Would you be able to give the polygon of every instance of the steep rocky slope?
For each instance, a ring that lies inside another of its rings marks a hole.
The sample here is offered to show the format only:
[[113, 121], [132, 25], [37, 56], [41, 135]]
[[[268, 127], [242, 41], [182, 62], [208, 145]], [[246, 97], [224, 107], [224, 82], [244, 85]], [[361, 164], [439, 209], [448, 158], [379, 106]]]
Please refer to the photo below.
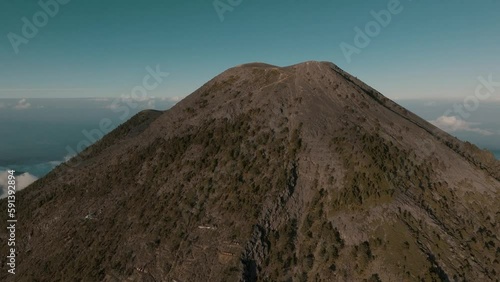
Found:
[[[18, 256], [17, 281], [66, 281], [70, 280], [105, 281], [322, 281], [496, 281], [500, 272], [499, 209], [500, 164], [488, 153], [452, 137], [396, 104], [331, 63], [308, 62], [283, 68], [257, 63], [238, 66], [219, 75], [166, 112], [147, 111], [139, 114], [75, 158], [18, 194]], [[6, 254], [6, 234], [1, 233], [1, 253]], [[0, 280], [12, 279], [5, 271], [0, 274]], [[2, 210], [7, 210], [4, 199], [0, 204]], [[2, 256], [1, 262], [5, 270], [6, 257]], [[0, 220], [6, 221], [6, 213], [1, 213]]]

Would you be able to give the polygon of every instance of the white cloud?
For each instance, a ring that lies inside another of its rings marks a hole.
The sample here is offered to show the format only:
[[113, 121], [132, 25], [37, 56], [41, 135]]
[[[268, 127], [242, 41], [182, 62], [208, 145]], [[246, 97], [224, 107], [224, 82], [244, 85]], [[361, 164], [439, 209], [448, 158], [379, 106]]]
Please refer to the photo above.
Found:
[[489, 136], [494, 135], [494, 132], [487, 130], [475, 127], [473, 126], [481, 124], [479, 123], [474, 123], [465, 121], [455, 116], [441, 116], [435, 120], [430, 122], [443, 130], [449, 132], [463, 131], [474, 132], [482, 135]]
[[[16, 191], [19, 191], [25, 188], [31, 184], [38, 179], [38, 178], [28, 173], [23, 173], [23, 174], [16, 176]], [[5, 198], [8, 194], [8, 173], [7, 171], [3, 171], [1, 172], [0, 173], [0, 192], [1, 190], [0, 198]]]
[[106, 102], [110, 100], [110, 98], [102, 97], [91, 97], [93, 98], [89, 98], [87, 99], [91, 101], [102, 102]]
[[133, 98], [132, 96], [128, 95], [122, 95], [122, 96], [114, 99], [111, 104], [104, 106], [104, 108], [105, 108], [113, 110], [123, 107], [131, 108], [133, 109], [137, 107], [142, 108], [155, 108], [155, 97], [151, 96]]
[[19, 100], [17, 104], [13, 107], [16, 109], [27, 109], [31, 107], [31, 104], [24, 98], [20, 100]]
[[153, 99], [149, 100], [147, 104], [147, 108], [151, 109], [155, 109], [155, 101], [156, 100]]
[[160, 99], [164, 101], [177, 102], [183, 99], [183, 97], [175, 96], [171, 97], [163, 97]]
[[123, 105], [120, 103], [113, 103], [109, 105], [107, 105], [103, 108], [114, 110], [119, 108], [121, 106], [119, 105]]

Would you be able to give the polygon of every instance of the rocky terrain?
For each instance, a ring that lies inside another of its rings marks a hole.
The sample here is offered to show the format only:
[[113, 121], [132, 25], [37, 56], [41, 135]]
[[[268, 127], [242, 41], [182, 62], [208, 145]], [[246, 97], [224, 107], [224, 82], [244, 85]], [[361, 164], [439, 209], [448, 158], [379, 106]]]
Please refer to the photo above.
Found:
[[[15, 281], [421, 281], [497, 281], [500, 276], [500, 204], [500, 163], [489, 153], [454, 138], [398, 105], [331, 63], [308, 62], [287, 67], [279, 67], [258, 63], [237, 66], [222, 73], [167, 111], [143, 111], [73, 159], [18, 194], [17, 267]], [[7, 254], [7, 234], [1, 232], [0, 253]], [[8, 281], [14, 277], [2, 270], [0, 280]], [[6, 210], [6, 199], [0, 201], [0, 210]], [[1, 255], [1, 265], [6, 270], [6, 257]], [[7, 222], [6, 213], [1, 212], [0, 221]]]

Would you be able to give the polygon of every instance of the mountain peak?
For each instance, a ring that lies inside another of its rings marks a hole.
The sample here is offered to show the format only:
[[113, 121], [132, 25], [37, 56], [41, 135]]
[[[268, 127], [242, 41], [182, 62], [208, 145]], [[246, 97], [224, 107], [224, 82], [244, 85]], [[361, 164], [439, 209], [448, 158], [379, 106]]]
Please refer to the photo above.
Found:
[[[20, 237], [18, 250], [24, 259], [19, 260], [17, 275], [20, 280], [80, 280], [205, 281], [209, 275], [213, 281], [302, 280], [396, 281], [415, 279], [427, 281], [470, 280], [495, 280], [498, 263], [499, 210], [500, 164], [472, 145], [459, 141], [388, 99], [380, 93], [331, 63], [312, 61], [285, 67], [279, 67], [261, 63], [244, 64], [224, 71], [166, 112], [149, 111], [141, 112], [75, 158], [19, 193], [19, 229], [32, 236]], [[0, 244], [6, 253], [6, 237], [0, 237]], [[0, 213], [0, 220], [6, 221], [6, 213]], [[1, 203], [5, 211], [7, 203], [4, 199]]]

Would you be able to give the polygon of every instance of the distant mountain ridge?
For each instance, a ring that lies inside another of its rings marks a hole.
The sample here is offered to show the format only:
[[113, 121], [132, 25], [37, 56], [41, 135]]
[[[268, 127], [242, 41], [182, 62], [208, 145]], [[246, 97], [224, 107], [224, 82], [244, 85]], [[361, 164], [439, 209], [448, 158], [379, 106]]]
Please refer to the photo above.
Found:
[[[285, 68], [259, 63], [241, 65], [223, 72], [167, 111], [143, 111], [113, 131], [67, 164], [59, 167], [18, 194], [20, 222], [18, 280], [142, 281], [364, 281], [493, 281], [498, 278], [500, 256], [499, 221], [500, 162], [490, 153], [456, 139], [388, 99], [380, 93], [331, 63], [310, 61]], [[1, 251], [6, 253], [6, 236], [0, 237]], [[12, 278], [2, 273], [0, 279]], [[5, 199], [0, 206], [7, 209]], [[2, 212], [0, 220], [7, 220]]]

